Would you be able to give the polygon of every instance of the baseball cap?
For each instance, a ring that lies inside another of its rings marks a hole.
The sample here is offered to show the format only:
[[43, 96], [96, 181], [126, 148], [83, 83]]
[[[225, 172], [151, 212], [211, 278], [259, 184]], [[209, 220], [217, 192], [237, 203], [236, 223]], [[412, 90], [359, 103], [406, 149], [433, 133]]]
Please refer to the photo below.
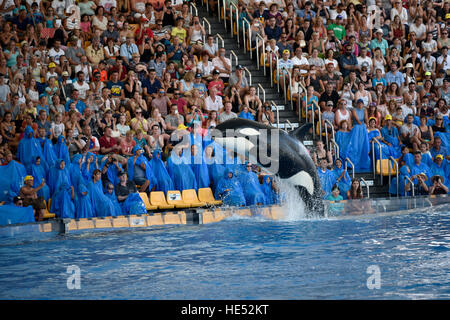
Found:
[[243, 66], [239, 64], [239, 65], [236, 66], [236, 69], [239, 70], [243, 69]]
[[202, 74], [200, 73], [196, 73], [195, 76], [195, 78], [201, 78], [202, 76]]
[[18, 196], [17, 196], [13, 198], [13, 203], [18, 203], [16, 202], [21, 201], [24, 199], [22, 197]]
[[284, 49], [286, 50], [283, 50], [283, 54], [287, 53], [290, 54], [290, 51], [288, 49]]
[[377, 29], [376, 33], [383, 33], [383, 31], [380, 27], [379, 29]]
[[336, 15], [338, 16], [335, 18], [339, 19], [343, 19], [344, 18], [340, 15]]
[[34, 180], [33, 176], [29, 175], [28, 175], [24, 178], [24, 182], [26, 182], [30, 180]]
[[430, 71], [426, 71], [428, 72], [425, 72], [425, 76], [431, 76], [431, 72]]
[[56, 66], [57, 65], [53, 62], [51, 62], [48, 66], [48, 68], [55, 68]]
[[215, 68], [212, 72], [212, 74], [220, 74], [220, 71], [216, 69]]
[[179, 130], [184, 130], [188, 128], [188, 127], [183, 124], [178, 124], [180, 125], [176, 128]]
[[326, 102], [328, 103], [325, 105], [330, 106], [334, 106], [333, 100], [332, 102], [331, 100]]
[[436, 154], [436, 159], [444, 160], [443, 159], [443, 155], [442, 154], [438, 154], [437, 156]]
[[413, 64], [411, 63], [407, 63], [405, 67], [406, 68], [413, 68]]
[[376, 102], [372, 102], [368, 105], [371, 106], [377, 106], [377, 103]]
[[392, 120], [392, 116], [389, 114], [388, 113], [385, 117], [385, 120]]
[[69, 73], [67, 71], [63, 71], [62, 74], [62, 76], [69, 76]]
[[359, 102], [364, 103], [363, 99], [358, 99], [356, 103], [361, 103]]

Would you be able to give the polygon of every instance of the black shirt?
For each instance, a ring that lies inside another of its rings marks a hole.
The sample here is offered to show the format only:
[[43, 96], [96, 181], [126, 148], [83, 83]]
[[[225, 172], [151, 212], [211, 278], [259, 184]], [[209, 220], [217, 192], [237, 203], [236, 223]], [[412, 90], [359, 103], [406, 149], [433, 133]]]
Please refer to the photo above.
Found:
[[[127, 196], [131, 193], [137, 193], [138, 191], [134, 182], [130, 180], [128, 180], [126, 184], [126, 186], [122, 186], [119, 182], [115, 187], [115, 194], [119, 200], [119, 196]], [[120, 201], [120, 199], [119, 202], [122, 202], [126, 200], [124, 200]]]

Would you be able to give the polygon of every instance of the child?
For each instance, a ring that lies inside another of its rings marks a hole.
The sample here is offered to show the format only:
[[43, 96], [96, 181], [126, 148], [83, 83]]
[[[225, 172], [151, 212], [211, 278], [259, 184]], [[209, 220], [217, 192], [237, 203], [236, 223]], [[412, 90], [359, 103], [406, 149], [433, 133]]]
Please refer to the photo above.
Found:
[[420, 151], [422, 155], [422, 162], [426, 164], [427, 166], [431, 167], [431, 166], [433, 163], [432, 157], [430, 152], [428, 149], [428, 144], [425, 142], [424, 142], [420, 144]]
[[401, 128], [404, 123], [404, 119], [403, 110], [401, 107], [402, 106], [398, 106], [395, 113], [392, 116], [392, 124], [398, 128], [399, 129]]

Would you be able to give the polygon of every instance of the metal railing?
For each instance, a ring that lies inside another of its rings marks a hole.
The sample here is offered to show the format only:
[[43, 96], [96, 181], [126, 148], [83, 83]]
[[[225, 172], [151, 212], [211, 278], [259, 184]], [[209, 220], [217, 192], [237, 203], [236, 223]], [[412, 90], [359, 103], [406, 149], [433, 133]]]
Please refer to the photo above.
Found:
[[326, 146], [328, 150], [330, 149], [329, 142], [327, 127], [331, 127], [332, 135], [332, 139], [335, 140], [335, 132], [333, 124], [328, 120], [326, 118], [324, 121], [324, 125], [326, 141]]
[[331, 139], [330, 142], [334, 147], [335, 149], [335, 154], [339, 155], [336, 157], [339, 157], [340, 153], [340, 151], [339, 146], [334, 139]]
[[287, 119], [286, 121], [289, 126], [291, 129], [291, 131], [295, 130], [295, 129], [292, 123]]
[[209, 21], [204, 17], [202, 19], [203, 28], [205, 28], [205, 22], [208, 26], [208, 34], [211, 34], [211, 25]]
[[259, 40], [260, 38], [262, 42], [262, 46], [261, 53], [263, 57], [263, 66], [264, 76], [266, 76], [266, 64], [265, 45], [265, 41], [263, 37], [261, 35], [257, 34], [256, 35], [256, 49], [257, 61], [257, 65], [258, 71], [260, 68], [260, 55], [259, 44]]
[[361, 176], [360, 181], [363, 182], [367, 189], [367, 198], [370, 198], [369, 187], [368, 183], [367, 182], [364, 178], [362, 178]]
[[347, 157], [347, 159], [346, 157], [344, 161], [345, 163], [345, 169], [348, 173], [347, 168], [347, 162], [350, 163], [350, 164], [352, 168], [352, 179], [356, 178], [355, 177], [355, 167], [352, 161]]
[[[320, 139], [322, 134], [322, 129], [321, 112], [318, 104], [316, 101], [312, 100], [311, 103], [313, 104], [311, 112], [312, 117], [313, 131], [313, 137], [314, 139], [316, 134], [315, 121], [315, 115], [314, 104], [318, 111], [319, 135]], [[307, 107], [307, 104], [306, 105]], [[306, 111], [307, 113], [307, 110]]]
[[[398, 175], [399, 171], [398, 162], [391, 156], [390, 155], [389, 160], [392, 161], [394, 164], [395, 162], [396, 170], [396, 178], [397, 183], [396, 190], [396, 196], [399, 197], [399, 177]], [[389, 173], [389, 188], [391, 185], [391, 167], [390, 161], [388, 167]]]
[[242, 36], [244, 49], [244, 53], [248, 52], [247, 51], [246, 38], [246, 24], [247, 24], [249, 32], [248, 37], [249, 41], [249, 45], [250, 57], [251, 55], [251, 25], [249, 21], [245, 18], [242, 18], [243, 25], [242, 28]]
[[286, 72], [289, 78], [289, 89], [291, 92], [291, 72], [286, 67], [282, 67], [281, 70], [283, 72], [283, 87], [284, 97], [285, 105], [287, 101], [286, 82], [286, 74], [285, 76], [284, 72]]
[[195, 11], [195, 16], [198, 16], [198, 10], [195, 4], [191, 2], [189, 7], [191, 15], [193, 14], [193, 11]]
[[238, 45], [240, 45], [239, 26], [239, 12], [238, 8], [236, 4], [232, 2], [230, 2], [230, 9], [229, 7], [230, 15], [231, 32], [231, 36], [233, 36], [233, 7], [234, 9], [236, 20], [236, 25], [237, 37], [237, 41]]
[[220, 34], [216, 34], [215, 36], [216, 38], [216, 42], [219, 49], [219, 38], [221, 41], [221, 48], [224, 48], [225, 47], [224, 43], [224, 39], [223, 38]]
[[266, 99], [266, 95], [265, 90], [260, 83], [258, 83], [257, 88], [257, 94], [261, 101], [260, 94], [260, 89], [263, 95], [263, 97], [262, 102], [264, 103]]
[[[223, 10], [223, 14], [224, 26], [227, 31], [227, 25], [226, 12], [227, 14], [226, 9], [227, 9], [226, 6], [226, 0], [223, 0], [222, 5]], [[218, 12], [219, 16], [220, 16], [220, 11]], [[217, 0], [219, 1], [221, 0]]]
[[243, 67], [245, 68], [243, 69], [246, 73], [247, 71], [248, 76], [248, 80], [249, 86], [252, 86], [252, 77], [251, 73], [248, 69], [247, 67]]
[[[299, 123], [301, 123], [303, 119], [302, 111], [301, 100], [300, 93], [298, 96], [298, 103], [299, 109], [298, 107], [299, 113]], [[299, 84], [305, 94], [305, 106], [308, 99], [308, 94], [306, 89], [300, 81]], [[306, 122], [308, 121], [307, 116], [308, 118], [307, 113], [305, 109], [305, 114]]]
[[406, 185], [406, 180], [407, 180], [411, 183], [411, 187], [410, 188], [412, 191], [412, 197], [416, 196], [415, 195], [415, 185], [413, 181], [407, 176], [404, 177], [405, 185], [404, 196], [407, 196]]
[[236, 54], [235, 54], [233, 50], [230, 50], [230, 63], [231, 73], [233, 70], [233, 62], [232, 64], [233, 60], [232, 58], [234, 55], [235, 60], [235, 64], [237, 67], [238, 63], [238, 58]]
[[[221, 21], [221, 17], [220, 4], [220, 0], [217, 0], [217, 10], [218, 8], [217, 13], [218, 20], [219, 22]], [[225, 14], [224, 16], [224, 21], [225, 19]]]
[[378, 144], [379, 150], [379, 154], [380, 160], [379, 158], [380, 163], [380, 167], [381, 185], [383, 184], [383, 172], [382, 159], [383, 161], [382, 152], [382, 147], [380, 142], [375, 138], [373, 138], [371, 143], [372, 145], [372, 154], [373, 168], [374, 180], [376, 177], [376, 168], [375, 145], [374, 143]]
[[279, 107], [273, 102], [275, 101], [271, 101], [271, 105], [275, 107], [276, 111], [276, 118], [277, 128], [279, 128]]

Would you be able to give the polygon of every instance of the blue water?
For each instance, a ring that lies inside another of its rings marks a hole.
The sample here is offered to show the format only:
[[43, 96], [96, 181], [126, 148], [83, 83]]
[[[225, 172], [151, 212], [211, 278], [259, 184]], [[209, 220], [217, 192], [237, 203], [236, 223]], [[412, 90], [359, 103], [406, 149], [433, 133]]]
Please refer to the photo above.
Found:
[[[446, 299], [450, 298], [450, 211], [429, 212], [365, 219], [333, 220], [304, 220], [285, 222], [248, 218], [232, 218], [218, 223], [206, 225], [166, 227], [144, 230], [86, 233], [55, 237], [44, 241], [24, 242], [13, 244], [0, 244], [0, 299]], [[80, 289], [67, 289], [67, 266], [75, 265], [80, 268]], [[371, 265], [379, 269], [380, 289], [369, 289], [367, 283], [370, 276], [367, 271]]]

